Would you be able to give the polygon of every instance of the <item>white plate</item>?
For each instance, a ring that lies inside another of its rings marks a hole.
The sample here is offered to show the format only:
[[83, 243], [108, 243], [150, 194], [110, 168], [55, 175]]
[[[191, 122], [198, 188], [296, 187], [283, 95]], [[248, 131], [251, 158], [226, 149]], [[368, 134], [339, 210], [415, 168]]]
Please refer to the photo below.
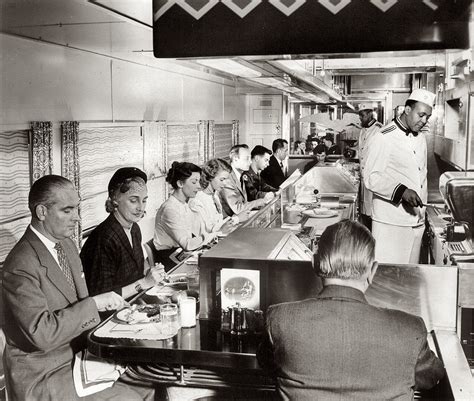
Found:
[[307, 216], [314, 218], [328, 218], [338, 216], [338, 212], [334, 210], [322, 209], [323, 208], [319, 209], [311, 209], [303, 211], [302, 213]]
[[117, 312], [113, 319], [121, 323], [132, 324], [138, 324], [149, 323], [159, 321], [159, 313], [150, 316], [146, 315], [153, 309], [159, 308], [159, 305], [139, 305], [134, 311], [130, 308], [125, 308]]

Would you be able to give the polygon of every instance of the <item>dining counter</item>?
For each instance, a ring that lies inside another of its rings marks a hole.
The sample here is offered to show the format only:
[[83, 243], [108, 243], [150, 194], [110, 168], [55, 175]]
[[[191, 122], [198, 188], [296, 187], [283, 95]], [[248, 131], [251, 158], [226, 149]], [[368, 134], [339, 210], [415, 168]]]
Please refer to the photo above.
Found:
[[[219, 319], [197, 319], [196, 327], [179, 329], [176, 335], [167, 339], [160, 340], [136, 338], [135, 328], [132, 324], [130, 333], [123, 333], [123, 338], [110, 338], [98, 336], [97, 332], [107, 324], [112, 325], [114, 320], [111, 317], [88, 335], [88, 349], [95, 355], [129, 364], [132, 372], [138, 378], [152, 382], [195, 386], [255, 388], [272, 391], [275, 382], [259, 368], [255, 353], [262, 335], [258, 334], [239, 335], [221, 332]], [[455, 267], [445, 269], [431, 266], [403, 265], [381, 265], [366, 296], [370, 303], [384, 307], [390, 307], [417, 313], [424, 317], [429, 332], [429, 343], [432, 349], [444, 361], [448, 374], [448, 381], [443, 383], [442, 394], [453, 394], [452, 399], [464, 400], [463, 395], [472, 394], [473, 378], [461, 349], [455, 329], [455, 320], [452, 315], [452, 308], [455, 308], [456, 298], [453, 294], [457, 285], [457, 273]], [[135, 299], [136, 303], [152, 303], [157, 301], [144, 291]], [[182, 263], [172, 272], [183, 273], [193, 271], [196, 266]], [[394, 281], [401, 282], [400, 286], [390, 289]]]
[[[313, 274], [311, 257], [302, 237], [297, 240], [296, 236], [308, 230], [308, 221], [313, 220], [316, 233], [322, 231], [332, 220], [302, 217], [296, 230], [285, 228], [282, 209], [298, 195], [297, 191], [283, 192], [226, 238], [221, 239], [200, 257], [198, 261], [193, 257], [178, 264], [169, 274], [186, 274], [199, 268], [201, 281], [198, 307], [201, 313], [195, 327], [179, 329], [176, 335], [163, 339], [131, 325], [129, 332], [103, 336], [104, 327], [110, 329], [115, 324], [112, 316], [88, 334], [88, 349], [95, 355], [129, 364], [133, 373], [140, 379], [152, 382], [207, 387], [245, 387], [274, 391], [274, 381], [259, 368], [256, 356], [256, 351], [262, 333], [240, 335], [221, 332], [218, 294], [221, 289], [218, 283], [220, 268], [230, 268], [259, 270], [261, 275], [261, 295], [268, 298], [261, 303], [262, 310], [272, 303], [314, 296], [320, 291], [321, 283]], [[368, 301], [376, 306], [397, 309], [423, 316], [431, 338], [430, 345], [445, 362], [448, 373], [449, 385], [454, 386], [451, 399], [464, 399], [461, 394], [472, 394], [472, 374], [460, 347], [456, 331], [456, 317], [459, 283], [459, 274], [457, 266], [441, 267], [426, 265], [381, 265], [367, 294]], [[337, 214], [331, 219], [354, 218], [357, 195], [351, 192], [339, 194]], [[132, 301], [139, 304], [153, 304], [157, 302], [156, 296], [144, 291]], [[277, 281], [286, 285], [283, 290], [277, 288], [271, 280], [279, 274], [286, 279]], [[311, 183], [311, 174], [306, 174], [299, 188], [305, 190]], [[450, 353], [453, 349], [459, 351], [454, 359]], [[247, 243], [250, 248], [238, 245]]]

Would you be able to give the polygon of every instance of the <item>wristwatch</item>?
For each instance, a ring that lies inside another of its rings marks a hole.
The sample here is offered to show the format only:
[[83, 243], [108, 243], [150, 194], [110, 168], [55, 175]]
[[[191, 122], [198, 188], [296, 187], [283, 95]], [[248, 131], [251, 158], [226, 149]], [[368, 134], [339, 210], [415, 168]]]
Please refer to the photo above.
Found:
[[142, 286], [140, 282], [138, 282], [135, 286], [135, 290], [138, 294], [139, 293], [143, 290]]

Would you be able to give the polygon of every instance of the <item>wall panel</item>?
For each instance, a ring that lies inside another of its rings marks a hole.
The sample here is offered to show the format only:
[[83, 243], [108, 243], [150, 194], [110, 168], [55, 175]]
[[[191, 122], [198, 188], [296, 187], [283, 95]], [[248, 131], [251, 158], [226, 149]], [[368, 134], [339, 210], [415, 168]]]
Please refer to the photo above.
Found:
[[183, 77], [183, 121], [206, 120], [218, 120], [222, 121], [224, 119], [223, 112], [223, 101], [222, 86], [216, 83], [193, 79], [189, 77]]
[[112, 61], [112, 68], [113, 98], [114, 120], [172, 120], [179, 121], [183, 120], [182, 99], [182, 77], [178, 74], [174, 74], [155, 69], [129, 63], [117, 61]]
[[109, 60], [103, 57], [70, 49], [17, 38], [1, 34], [2, 58], [2, 72], [0, 106], [0, 121], [4, 124], [28, 123], [30, 121], [93, 120], [111, 120], [110, 95], [110, 71]]

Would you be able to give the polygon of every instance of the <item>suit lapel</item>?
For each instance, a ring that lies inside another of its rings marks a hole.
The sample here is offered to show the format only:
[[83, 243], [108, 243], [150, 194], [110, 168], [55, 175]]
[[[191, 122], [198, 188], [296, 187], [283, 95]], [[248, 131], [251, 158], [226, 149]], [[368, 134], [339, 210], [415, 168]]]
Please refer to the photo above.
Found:
[[246, 201], [247, 199], [246, 193], [242, 190], [241, 182], [237, 177], [234, 170], [232, 170], [232, 172], [230, 176], [231, 177], [234, 184], [238, 189], [241, 194], [244, 198]]
[[271, 157], [272, 158], [274, 158], [270, 160], [273, 162], [274, 170], [276, 172], [278, 172], [278, 174], [280, 177], [284, 177], [284, 173], [281, 167], [279, 162], [273, 154]]
[[[67, 299], [71, 303], [77, 302], [77, 295], [67, 281], [66, 277], [53, 257], [46, 247], [37, 236], [29, 227], [25, 234], [26, 238], [37, 253], [40, 264], [46, 269], [48, 278]], [[74, 277], [74, 281], [76, 282], [76, 277]]]

